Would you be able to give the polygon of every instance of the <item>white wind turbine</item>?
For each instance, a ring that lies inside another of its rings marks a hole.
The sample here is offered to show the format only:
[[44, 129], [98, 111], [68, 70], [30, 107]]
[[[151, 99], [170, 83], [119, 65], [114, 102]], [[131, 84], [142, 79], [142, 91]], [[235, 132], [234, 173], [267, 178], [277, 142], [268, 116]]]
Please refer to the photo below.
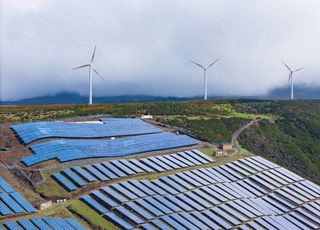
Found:
[[198, 63], [195, 62], [191, 60], [189, 61], [203, 69], [204, 71], [204, 100], [207, 100], [207, 92], [208, 94], [207, 85], [207, 70], [219, 61], [221, 59], [217, 59], [217, 60], [213, 62], [209, 65], [206, 68]]
[[293, 93], [293, 73], [299, 71], [303, 69], [305, 69], [305, 67], [299, 68], [295, 70], [292, 70], [283, 60], [282, 62], [286, 67], [289, 71], [290, 72], [288, 80], [288, 82], [292, 83], [291, 84], [291, 100], [295, 99], [294, 98]]
[[89, 100], [88, 104], [91, 105], [92, 103], [92, 70], [100, 77], [103, 79], [103, 78], [94, 67], [93, 64], [93, 62], [95, 55], [97, 45], [96, 44], [92, 55], [91, 62], [89, 64], [85, 64], [75, 68], [73, 70], [82, 68], [87, 67], [89, 67]]

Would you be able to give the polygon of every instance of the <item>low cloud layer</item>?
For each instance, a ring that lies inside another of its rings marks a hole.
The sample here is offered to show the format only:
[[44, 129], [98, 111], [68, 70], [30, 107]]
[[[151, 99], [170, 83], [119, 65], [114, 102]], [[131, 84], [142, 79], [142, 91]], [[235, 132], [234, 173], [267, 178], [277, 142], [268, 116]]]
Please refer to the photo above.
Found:
[[203, 74], [201, 69], [189, 62], [190, 58], [206, 66], [219, 57], [221, 61], [208, 72], [209, 95], [253, 95], [266, 93], [271, 88], [287, 84], [288, 73], [280, 60], [286, 61], [294, 69], [303, 66], [308, 67], [295, 75], [295, 82], [310, 85], [320, 85], [320, 16], [319, 12], [320, 2], [316, 0], [305, 1], [297, 0], [263, 0], [259, 1], [249, 0], [187, 0], [94, 0], [90, 1], [68, 0], [2, 0], [1, 5], [1, 99], [6, 100], [52, 94], [62, 91], [74, 91], [84, 95], [88, 94], [88, 72], [84, 69], [70, 71], [75, 67], [89, 62], [95, 44], [98, 44], [96, 58], [94, 63], [105, 79], [94, 76], [94, 96], [141, 94], [165, 96], [188, 96], [201, 95], [203, 90]]

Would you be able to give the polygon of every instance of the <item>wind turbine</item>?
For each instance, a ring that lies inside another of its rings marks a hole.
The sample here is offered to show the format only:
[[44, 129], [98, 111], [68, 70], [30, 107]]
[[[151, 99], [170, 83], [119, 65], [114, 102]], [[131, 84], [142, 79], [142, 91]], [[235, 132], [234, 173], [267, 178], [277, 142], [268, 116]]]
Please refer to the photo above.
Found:
[[207, 70], [219, 61], [221, 59], [217, 59], [217, 60], [213, 62], [209, 65], [206, 68], [198, 63], [194, 62], [195, 61], [190, 60], [190, 62], [196, 65], [204, 70], [204, 100], [207, 100]]
[[299, 68], [295, 70], [292, 70], [283, 60], [282, 62], [286, 67], [289, 71], [290, 72], [288, 80], [288, 83], [290, 80], [291, 84], [291, 100], [295, 99], [294, 98], [293, 93], [293, 73], [299, 71], [303, 69], [305, 69], [305, 67]]
[[92, 103], [92, 70], [100, 77], [103, 79], [103, 78], [95, 68], [93, 65], [93, 61], [95, 57], [95, 54], [97, 45], [95, 45], [95, 46], [90, 63], [89, 64], [85, 64], [80, 66], [73, 69], [72, 70], [78, 69], [86, 67], [89, 67], [89, 100], [88, 104], [91, 105]]

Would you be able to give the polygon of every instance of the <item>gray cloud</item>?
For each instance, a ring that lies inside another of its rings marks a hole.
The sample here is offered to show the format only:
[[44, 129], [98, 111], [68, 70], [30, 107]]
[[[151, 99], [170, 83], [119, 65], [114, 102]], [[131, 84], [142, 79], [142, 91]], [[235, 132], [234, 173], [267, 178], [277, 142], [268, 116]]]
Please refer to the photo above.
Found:
[[86, 70], [71, 71], [72, 68], [89, 61], [94, 44], [98, 44], [95, 64], [106, 80], [94, 77], [94, 95], [146, 94], [153, 95], [194, 96], [202, 94], [203, 82], [201, 70], [187, 60], [192, 59], [206, 65], [220, 56], [221, 62], [208, 71], [209, 83], [209, 94], [230, 95], [251, 95], [264, 93], [273, 87], [287, 84], [287, 73], [280, 61], [282, 59], [294, 68], [307, 65], [307, 69], [296, 74], [295, 82], [311, 85], [320, 85], [319, 66], [320, 54], [319, 50], [320, 26], [319, 1], [315, 0], [304, 1], [300, 0], [263, 0], [259, 1], [247, 0], [234, 1], [230, 0], [110, 0], [106, 1], [98, 0], [87, 1], [71, 0], [67, 1], [57, 0], [3, 0], [1, 8], [1, 100], [15, 99], [72, 90], [87, 95], [88, 87], [88, 78]]

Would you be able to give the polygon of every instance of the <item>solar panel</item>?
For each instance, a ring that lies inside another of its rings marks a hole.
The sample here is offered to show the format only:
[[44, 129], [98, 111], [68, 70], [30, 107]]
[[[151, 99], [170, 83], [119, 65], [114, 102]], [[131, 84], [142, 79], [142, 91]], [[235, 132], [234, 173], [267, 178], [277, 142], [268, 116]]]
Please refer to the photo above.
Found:
[[129, 180], [131, 181], [127, 181], [131, 184], [145, 193], [150, 196], [157, 194], [152, 190], [147, 187], [141, 183], [135, 180]]
[[182, 209], [178, 207], [178, 206], [171, 202], [167, 202], [169, 201], [167, 200], [162, 196], [158, 195], [154, 195], [156, 196], [153, 196], [153, 198], [160, 202], [160, 203], [164, 205], [170, 209], [174, 212], [178, 212], [183, 210]]
[[128, 199], [121, 195], [117, 192], [109, 187], [105, 186], [107, 187], [103, 187], [101, 188], [105, 194], [106, 192], [106, 194], [111, 197], [118, 202], [121, 203], [128, 201]]
[[23, 197], [20, 193], [16, 192], [12, 192], [11, 194], [10, 192], [10, 196], [16, 201], [17, 201], [18, 204], [27, 212], [31, 213], [36, 211], [36, 209]]
[[196, 174], [196, 175], [205, 180], [209, 183], [212, 184], [216, 183], [217, 181], [215, 180], [203, 173], [199, 170], [192, 170], [192, 173]]
[[45, 223], [42, 219], [38, 218], [32, 218], [30, 219], [32, 223], [40, 229], [50, 229], [50, 226]]
[[169, 214], [174, 212], [170, 209], [166, 207], [166, 206], [159, 202], [155, 199], [152, 197], [145, 197], [144, 200], [156, 208], [160, 210], [165, 214]]
[[115, 214], [111, 212], [109, 212], [104, 214], [103, 215], [103, 216], [115, 224], [125, 229], [133, 229], [134, 227], [133, 225], [121, 218]]
[[22, 230], [22, 228], [15, 222], [8, 222], [4, 223], [4, 225], [5, 226], [10, 230]]
[[192, 166], [197, 165], [201, 165], [201, 163], [196, 160], [188, 155], [187, 153], [183, 152], [178, 152], [177, 155], [181, 157], [182, 158], [183, 158], [192, 163]]
[[103, 204], [103, 206], [110, 208], [118, 206], [119, 204], [112, 199], [102, 193], [101, 191], [95, 190], [96, 191], [92, 191], [91, 194], [97, 201], [99, 201], [100, 204]]
[[120, 186], [120, 184], [111, 184], [110, 187], [111, 187], [123, 195], [127, 197], [131, 200], [133, 199], [137, 199], [138, 197], [138, 196], [124, 188], [125, 187]]
[[155, 207], [152, 205], [148, 203], [142, 199], [139, 199], [135, 200], [135, 202], [145, 209], [147, 210], [155, 216], [160, 216], [164, 215], [164, 213], [156, 207]]
[[66, 189], [69, 191], [73, 191], [77, 189], [77, 186], [75, 185], [71, 182], [65, 177], [60, 173], [53, 173], [51, 176]]
[[163, 172], [166, 170], [162, 168], [153, 162], [146, 158], [144, 158], [140, 160], [140, 161], [149, 167], [158, 172]]
[[180, 229], [182, 230], [187, 229], [181, 225], [176, 221], [170, 217], [168, 216], [161, 216], [163, 217], [159, 218], [171, 226], [175, 229]]
[[131, 159], [128, 161], [140, 168], [144, 170], [145, 172], [149, 173], [154, 172], [154, 170], [144, 164], [143, 164], [139, 161], [135, 159]]
[[197, 155], [203, 158], [207, 161], [211, 163], [216, 161], [214, 160], [210, 157], [203, 153], [197, 149], [192, 149], [192, 152], [196, 153]]
[[169, 175], [168, 178], [172, 179], [172, 180], [181, 185], [185, 188], [189, 190], [195, 188], [194, 186], [193, 186], [189, 183], [182, 179], [177, 176], [178, 175], [172, 174], [174, 175]]
[[8, 193], [16, 191], [0, 176], [0, 187], [3, 191]]
[[184, 217], [177, 214], [172, 214], [169, 216], [179, 223], [188, 229], [199, 229], [198, 227], [191, 223], [186, 219]]
[[201, 157], [197, 154], [191, 151], [185, 151], [185, 154], [189, 155], [191, 157], [196, 160], [196, 161], [201, 163], [202, 164], [207, 164], [208, 162], [208, 161]]
[[186, 159], [182, 156], [176, 153], [174, 154], [169, 155], [174, 158], [179, 162], [181, 162], [186, 165], [189, 166], [194, 166], [194, 163], [191, 162]]
[[187, 197], [191, 199], [198, 204], [206, 208], [209, 208], [213, 206], [199, 196], [191, 191], [189, 191], [183, 194], [187, 196]]
[[133, 186], [129, 183], [127, 181], [125, 182], [118, 183], [122, 186], [128, 190], [136, 195], [141, 198], [146, 196], [148, 195], [141, 190], [140, 189]]
[[217, 224], [224, 228], [224, 229], [228, 229], [232, 227], [232, 225], [228, 223], [218, 216], [212, 213], [211, 211], [207, 210], [202, 213], [204, 214], [213, 221]]
[[197, 228], [204, 229], [209, 229], [209, 228], [197, 219], [188, 213], [186, 212], [182, 212], [178, 214], [180, 215], [185, 219], [189, 221], [197, 226]]
[[176, 190], [181, 193], [186, 192], [187, 190], [179, 185], [168, 177], [160, 177], [160, 180], [170, 186]]
[[118, 161], [120, 162], [124, 165], [132, 170], [136, 173], [142, 173], [145, 171], [143, 170], [142, 169], [138, 167], [126, 160], [122, 160], [124, 159]]
[[201, 211], [205, 209], [205, 208], [192, 200], [184, 194], [180, 194], [175, 197], [179, 198], [181, 201], [185, 202], [193, 208], [193, 210]]
[[78, 230], [85, 230], [85, 228], [78, 222], [74, 219], [72, 218], [66, 218], [66, 220], [65, 218], [66, 222], [74, 228]]
[[122, 171], [120, 170], [112, 164], [109, 162], [102, 162], [101, 164], [106, 168], [113, 172], [113, 173], [119, 177], [124, 177], [128, 175], [126, 174]]
[[75, 139], [63, 140], [54, 140], [32, 145], [30, 147], [34, 154], [23, 158], [22, 161], [26, 166], [29, 166], [43, 162], [48, 160], [57, 159], [61, 162], [65, 162], [79, 159], [109, 157], [116, 157], [129, 155], [159, 150], [169, 149], [195, 145], [199, 143], [186, 135], [178, 135], [166, 132], [168, 133], [162, 133], [143, 135], [107, 140], [98, 139], [94, 140]]
[[205, 193], [199, 189], [196, 189], [192, 191], [203, 199], [209, 202], [214, 205], [217, 205], [221, 203], [215, 199], [211, 196], [209, 194]]
[[191, 211], [194, 209], [191, 207], [183, 201], [182, 202], [179, 198], [178, 200], [175, 196], [169, 195], [165, 195], [167, 196], [164, 196], [168, 201], [173, 203], [181, 208], [185, 211]]
[[150, 189], [157, 193], [157, 194], [164, 195], [168, 193], [162, 189], [163, 188], [160, 188], [154, 184], [147, 180], [141, 180], [140, 182], [146, 186]]
[[184, 168], [182, 167], [187, 167], [188, 165], [178, 160], [172, 156], [172, 154], [168, 155], [165, 155], [161, 156], [165, 159], [166, 159], [171, 162], [178, 166]]
[[150, 222], [155, 226], [162, 230], [171, 230], [171, 228], [166, 225], [166, 224], [161, 221], [157, 219], [152, 220]]
[[173, 195], [180, 193], [175, 189], [161, 182], [161, 181], [157, 179], [158, 180], [153, 180], [152, 183], [164, 190]]
[[119, 206], [114, 209], [114, 210], [118, 212], [127, 219], [131, 222], [132, 222], [136, 225], [138, 225], [144, 223], [144, 221], [140, 218], [134, 214], [124, 207], [123, 206]]
[[150, 220], [154, 218], [154, 216], [150, 214], [142, 208], [134, 203], [132, 202], [128, 202], [124, 204], [128, 207], [126, 208], [128, 208], [133, 211], [139, 215], [143, 218], [147, 220]]
[[52, 137], [69, 138], [97, 138], [104, 137], [125, 136], [145, 134], [162, 132], [162, 130], [154, 126], [143, 121], [138, 119], [120, 120], [118, 119], [111, 122], [109, 121], [104, 124], [75, 123], [61, 122], [36, 122], [14, 125], [10, 127], [19, 135], [19, 136], [26, 145], [36, 140], [46, 138]]
[[80, 167], [78, 166], [73, 166], [75, 167], [70, 168], [77, 173], [84, 179], [89, 182], [94, 182], [98, 180], [93, 176]]
[[152, 162], [160, 167], [165, 170], [171, 170], [174, 169], [169, 166], [158, 160], [157, 158], [153, 157], [148, 157], [149, 160], [152, 161]]
[[87, 183], [82, 179], [70, 169], [66, 169], [62, 171], [62, 173], [66, 175], [68, 179], [74, 183], [74, 184], [78, 186], [76, 187], [81, 187], [85, 185]]
[[201, 213], [197, 211], [193, 211], [192, 213], [191, 211], [191, 215], [195, 217], [203, 223], [210, 227], [209, 229], [219, 229], [222, 228], [215, 223], [215, 222], [211, 220], [202, 213]]
[[28, 219], [21, 219], [17, 221], [24, 229], [33, 230], [38, 230], [38, 228]]
[[99, 171], [91, 165], [85, 165], [84, 168], [94, 175], [97, 178], [102, 181], [106, 181], [110, 179], [104, 175]]
[[99, 213], [101, 214], [104, 213], [108, 212], [109, 210], [102, 205], [94, 199], [89, 195], [85, 195], [81, 197], [82, 202], [83, 201], [98, 212]]
[[195, 174], [194, 175], [193, 171], [187, 171], [189, 172], [185, 172], [185, 174], [194, 180], [198, 182], [202, 185], [208, 185], [211, 183], [201, 178]]
[[229, 222], [230, 223], [234, 226], [236, 225], [240, 225], [241, 223], [241, 222], [232, 216], [225, 212], [221, 209], [217, 207], [213, 207], [215, 208], [211, 208], [210, 211], [211, 211], [218, 215], [222, 218]]
[[103, 174], [109, 178], [112, 179], [117, 179], [118, 177], [118, 176], [114, 174], [114, 173], [105, 167], [103, 165], [99, 163], [96, 163], [92, 165]]
[[181, 168], [180, 166], [171, 161], [167, 159], [162, 156], [155, 156], [155, 158], [164, 164], [168, 165], [171, 169], [176, 169]]

